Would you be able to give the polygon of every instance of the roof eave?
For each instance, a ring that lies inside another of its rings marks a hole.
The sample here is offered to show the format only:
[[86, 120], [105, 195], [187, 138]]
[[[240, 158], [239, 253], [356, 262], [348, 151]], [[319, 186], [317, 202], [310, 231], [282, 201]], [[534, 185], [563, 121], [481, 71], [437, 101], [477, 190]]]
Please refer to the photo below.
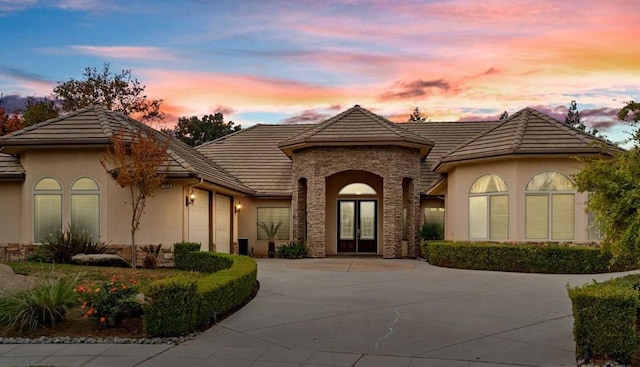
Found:
[[24, 173], [21, 173], [17, 174], [0, 174], [0, 181], [24, 181], [26, 176]]
[[451, 167], [463, 163], [500, 158], [505, 158], [519, 156], [563, 156], [567, 157], [579, 155], [612, 155], [611, 151], [597, 148], [586, 148], [582, 149], [570, 149], [564, 150], [560, 149], [556, 149], [552, 151], [545, 151], [535, 150], [529, 151], [523, 150], [515, 152], [510, 150], [496, 151], [491, 154], [481, 155], [464, 155], [456, 157], [444, 158], [437, 161], [431, 168], [432, 171], [440, 173], [446, 172]]

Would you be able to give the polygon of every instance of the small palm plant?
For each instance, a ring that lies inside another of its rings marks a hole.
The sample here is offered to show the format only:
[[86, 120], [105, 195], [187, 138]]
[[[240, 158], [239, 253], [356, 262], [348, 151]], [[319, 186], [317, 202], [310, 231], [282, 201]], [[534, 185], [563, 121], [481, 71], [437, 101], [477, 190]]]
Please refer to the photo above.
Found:
[[276, 223], [275, 225], [272, 221], [268, 226], [265, 222], [261, 222], [257, 224], [264, 232], [268, 238], [268, 254], [269, 258], [275, 258], [275, 238], [279, 229], [283, 223], [281, 222]]

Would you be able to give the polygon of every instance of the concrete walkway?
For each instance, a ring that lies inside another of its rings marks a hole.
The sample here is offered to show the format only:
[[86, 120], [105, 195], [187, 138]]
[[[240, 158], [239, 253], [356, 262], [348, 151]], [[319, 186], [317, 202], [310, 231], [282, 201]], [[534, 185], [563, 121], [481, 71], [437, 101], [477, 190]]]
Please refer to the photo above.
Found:
[[456, 367], [519, 366], [575, 366], [574, 345], [571, 332], [572, 325], [571, 306], [565, 287], [583, 284], [593, 279], [604, 280], [625, 274], [581, 275], [546, 275], [472, 271], [438, 268], [417, 260], [398, 260], [334, 258], [296, 260], [258, 259], [261, 288], [257, 297], [242, 310], [192, 340], [177, 346], [151, 345], [0, 345], [0, 366], [32, 365], [81, 366], [246, 366], [259, 367], [330, 366]]

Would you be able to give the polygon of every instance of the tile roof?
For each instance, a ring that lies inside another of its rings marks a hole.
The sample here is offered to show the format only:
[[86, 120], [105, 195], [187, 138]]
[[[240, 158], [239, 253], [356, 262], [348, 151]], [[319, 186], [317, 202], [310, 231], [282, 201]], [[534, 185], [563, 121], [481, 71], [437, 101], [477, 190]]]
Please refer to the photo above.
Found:
[[168, 146], [167, 152], [169, 156], [163, 167], [167, 168], [168, 176], [173, 178], [188, 177], [201, 178], [212, 183], [245, 193], [252, 194], [253, 190], [240, 182], [230, 174], [205, 157], [195, 149], [181, 141], [170, 137], [135, 120], [120, 113], [108, 110], [100, 106], [91, 106], [57, 118], [45, 121], [7, 135], [0, 137], [0, 145], [9, 153], [37, 146], [75, 146], [110, 145], [114, 133], [120, 131], [130, 132], [137, 130], [143, 130], [153, 133], [158, 140], [167, 142]]
[[403, 128], [401, 124], [394, 123], [357, 105], [327, 120], [316, 125], [304, 132], [281, 142], [278, 146], [290, 157], [292, 151], [300, 148], [312, 146], [367, 145], [395, 145], [408, 146], [420, 149], [422, 156], [427, 155], [433, 144], [429, 139], [415, 134]]
[[256, 191], [256, 196], [291, 196], [292, 161], [278, 146], [279, 142], [296, 136], [317, 125], [263, 125], [259, 124], [196, 147], [196, 149], [237, 178], [242, 182]]
[[423, 136], [434, 142], [434, 146], [428, 156], [421, 163], [421, 180], [420, 191], [424, 193], [442, 176], [442, 174], [432, 171], [432, 167], [440, 158], [453, 150], [458, 146], [473, 137], [483, 132], [496, 126], [499, 123], [495, 121], [482, 121], [478, 122], [419, 122], [407, 123], [401, 124], [404, 128], [418, 135]]
[[23, 180], [25, 176], [25, 171], [19, 160], [19, 158], [8, 154], [0, 153], [0, 179], [19, 180]]
[[532, 108], [526, 108], [521, 110], [487, 130], [460, 145], [454, 150], [443, 156], [430, 168], [434, 171], [440, 169], [444, 164], [470, 160], [488, 158], [508, 155], [535, 154], [586, 154], [605, 153], [609, 151], [620, 149], [610, 143], [574, 128]]

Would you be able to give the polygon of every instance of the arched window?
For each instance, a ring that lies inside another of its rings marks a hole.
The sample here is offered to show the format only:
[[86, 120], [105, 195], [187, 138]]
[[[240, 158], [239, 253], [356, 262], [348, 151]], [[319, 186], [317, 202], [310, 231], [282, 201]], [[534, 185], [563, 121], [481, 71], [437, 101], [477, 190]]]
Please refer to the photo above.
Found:
[[509, 238], [509, 211], [508, 188], [504, 180], [496, 175], [488, 174], [480, 177], [474, 182], [469, 191], [469, 239], [478, 239], [504, 240]]
[[375, 195], [376, 191], [370, 186], [366, 184], [362, 183], [353, 183], [345, 186], [339, 191], [338, 195]]
[[75, 181], [71, 189], [71, 223], [80, 231], [84, 231], [92, 236], [93, 241], [98, 241], [100, 237], [100, 191], [96, 182], [92, 178], [84, 177]]
[[575, 236], [575, 189], [573, 184], [562, 172], [546, 171], [538, 174], [531, 179], [525, 188], [525, 238], [536, 240], [552, 240], [559, 241], [573, 240]]
[[36, 184], [34, 188], [34, 243], [43, 243], [46, 238], [51, 234], [62, 229], [62, 188], [60, 184], [56, 179], [50, 177], [46, 177], [39, 180]]

